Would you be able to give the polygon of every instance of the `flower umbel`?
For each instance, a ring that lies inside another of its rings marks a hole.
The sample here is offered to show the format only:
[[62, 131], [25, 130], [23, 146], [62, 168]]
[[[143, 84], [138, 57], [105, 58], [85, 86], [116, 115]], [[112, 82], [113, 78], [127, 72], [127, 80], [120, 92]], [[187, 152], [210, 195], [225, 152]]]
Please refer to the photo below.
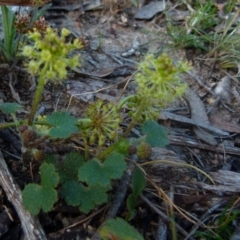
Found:
[[138, 69], [139, 67], [139, 73], [137, 74], [135, 79], [138, 85], [138, 93], [139, 97], [150, 100], [161, 107], [165, 106], [172, 101], [183, 94], [186, 88], [186, 84], [182, 83], [180, 79], [179, 74], [188, 70], [189, 66], [185, 63], [179, 63], [176, 67], [173, 63], [171, 58], [164, 54], [155, 59], [152, 54], [146, 56], [145, 60], [139, 64]]
[[47, 29], [50, 25], [45, 19], [44, 17], [40, 17], [40, 19], [39, 19], [36, 21], [35, 21], [33, 25], [34, 25], [34, 29], [35, 27], [37, 31], [43, 34], [45, 34]]
[[16, 19], [14, 23], [15, 28], [17, 29], [19, 33], [25, 33], [29, 30], [30, 22], [30, 16], [28, 14], [22, 15], [18, 14], [16, 17]]
[[110, 103], [105, 103], [101, 100], [100, 100], [90, 105], [86, 112], [86, 117], [90, 119], [91, 121], [88, 126], [84, 131], [91, 144], [98, 140], [98, 146], [103, 146], [107, 138], [111, 140], [114, 140], [117, 136], [117, 132], [119, 128], [119, 124], [121, 121], [120, 115], [118, 110], [116, 106]]
[[30, 73], [34, 75], [38, 75], [40, 79], [43, 78], [45, 79], [45, 83], [50, 80], [60, 82], [67, 77], [66, 67], [74, 68], [80, 65], [79, 55], [74, 55], [70, 57], [69, 55], [73, 50], [82, 48], [81, 42], [76, 40], [74, 43], [66, 42], [66, 37], [71, 33], [66, 29], [62, 29], [61, 36], [58, 36], [57, 31], [49, 27], [47, 27], [44, 35], [40, 34], [38, 30], [35, 27], [33, 31], [28, 33], [28, 37], [34, 42], [34, 46], [25, 46], [23, 49], [22, 54], [30, 60], [28, 64], [28, 69]]
[[[21, 54], [30, 60], [27, 65], [29, 73], [33, 75], [39, 76], [39, 79], [31, 111], [28, 122], [30, 126], [33, 124], [35, 114], [37, 110], [38, 105], [40, 101], [42, 92], [45, 84], [49, 81], [53, 81], [57, 83], [61, 83], [67, 76], [67, 67], [74, 68], [80, 65], [80, 56], [75, 54], [70, 56], [70, 54], [73, 50], [82, 48], [82, 44], [79, 40], [72, 43], [66, 41], [66, 37], [71, 33], [67, 30], [62, 28], [61, 35], [60, 37], [57, 31], [47, 26], [46, 31], [43, 35], [35, 28], [27, 34], [28, 38], [33, 41], [33, 46], [24, 46]], [[44, 25], [42, 29], [44, 29]]]
[[156, 58], [151, 54], [146, 56], [145, 60], [140, 63], [138, 67], [139, 72], [136, 74], [135, 78], [137, 85], [137, 91], [136, 95], [132, 97], [127, 99], [127, 101], [123, 100], [120, 104], [120, 107], [124, 101], [128, 104], [131, 110], [129, 113], [132, 119], [129, 125], [125, 131], [122, 137], [127, 137], [134, 126], [137, 122], [141, 122], [148, 119], [155, 119], [158, 117], [159, 109], [160, 108], [164, 107], [175, 99], [183, 94], [186, 88], [186, 84], [182, 83], [179, 74], [188, 70], [190, 65], [186, 64], [179, 64], [176, 66], [173, 64], [172, 59], [165, 54], [163, 54], [157, 58]]

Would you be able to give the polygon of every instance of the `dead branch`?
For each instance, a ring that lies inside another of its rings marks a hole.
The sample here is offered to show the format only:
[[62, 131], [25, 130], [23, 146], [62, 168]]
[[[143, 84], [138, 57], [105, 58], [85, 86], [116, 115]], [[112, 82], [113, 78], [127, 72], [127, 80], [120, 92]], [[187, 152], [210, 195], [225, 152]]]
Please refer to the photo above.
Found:
[[0, 183], [4, 190], [6, 194], [8, 199], [13, 205], [19, 217], [23, 231], [25, 235], [24, 239], [29, 240], [47, 240], [43, 229], [37, 218], [32, 216], [29, 212], [24, 209], [22, 205], [22, 194], [20, 189], [16, 183], [15, 183], [13, 178], [9, 170], [1, 152], [0, 150]]

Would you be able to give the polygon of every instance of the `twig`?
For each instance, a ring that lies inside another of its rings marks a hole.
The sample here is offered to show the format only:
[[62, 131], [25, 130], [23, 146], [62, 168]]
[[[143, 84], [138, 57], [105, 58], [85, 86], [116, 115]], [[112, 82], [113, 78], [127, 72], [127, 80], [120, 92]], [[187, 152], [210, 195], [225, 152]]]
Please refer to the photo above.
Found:
[[200, 77], [196, 75], [197, 74], [193, 72], [195, 71], [188, 71], [187, 73], [195, 80], [196, 80], [199, 85], [203, 87], [206, 91], [210, 93], [214, 96], [216, 96], [216, 94], [208, 87], [204, 84]]
[[22, 194], [20, 189], [16, 183], [15, 183], [13, 178], [10, 172], [9, 171], [1, 152], [0, 150], [0, 183], [4, 190], [8, 198], [8, 199], [13, 205], [20, 219], [24, 234], [25, 234], [25, 239], [30, 240], [47, 240], [46, 236], [42, 227], [37, 218], [32, 216], [29, 212], [24, 209], [22, 205]]
[[[150, 207], [151, 208], [166, 221], [169, 223], [171, 222], [171, 218], [166, 215], [166, 214], [161, 211], [155, 206], [154, 205], [154, 204], [141, 194], [140, 197], [143, 201], [149, 205]], [[186, 237], [188, 236], [188, 233], [180, 226], [176, 223], [175, 222], [177, 230], [180, 232], [181, 232], [182, 235]], [[191, 237], [190, 238], [191, 240], [195, 240]]]
[[233, 155], [240, 156], [240, 148], [227, 146], [219, 146], [221, 147], [209, 146], [211, 145], [201, 143], [192, 138], [187, 138], [182, 136], [178, 136], [168, 135], [168, 138], [170, 142], [170, 144], [182, 146], [187, 147], [192, 147], [201, 149], [208, 150], [220, 153], [229, 154]]
[[[118, 211], [126, 195], [127, 189], [128, 189], [128, 185], [131, 179], [132, 175], [132, 173], [135, 167], [134, 167], [133, 163], [130, 162], [128, 168], [129, 168], [124, 174], [121, 179], [119, 183], [118, 188], [115, 195], [111, 205], [106, 215], [107, 220], [108, 219], [111, 218], [115, 218]], [[131, 158], [132, 161], [136, 162], [138, 159], [137, 155], [133, 155]]]
[[166, 111], [162, 111], [160, 115], [159, 119], [164, 119], [164, 120], [168, 119], [184, 123], [186, 123], [197, 126], [206, 130], [208, 130], [216, 134], [218, 134], [224, 136], [229, 136], [229, 133], [228, 133], [210, 125], [210, 124], [205, 123], [197, 120], [193, 120], [189, 118], [174, 114]]
[[51, 233], [47, 236], [50, 237], [50, 238], [57, 235], [57, 234], [60, 235], [64, 234], [65, 231], [71, 228], [76, 227], [76, 226], [85, 222], [97, 215], [103, 211], [110, 206], [109, 205], [108, 203], [107, 205], [101, 208], [95, 212], [91, 214], [85, 218], [77, 222], [75, 222], [75, 223], [60, 230], [56, 232], [52, 233]]
[[211, 214], [214, 211], [224, 204], [225, 203], [221, 203], [214, 205], [212, 208], [208, 209], [206, 213], [202, 215], [202, 216], [199, 220], [199, 222], [195, 225], [194, 226], [189, 234], [184, 240], [186, 240], [190, 239], [190, 238], [196, 231], [206, 220], [207, 216]]
[[159, 217], [157, 230], [156, 237], [155, 239], [158, 240], [167, 240], [167, 227], [162, 218], [160, 217]]

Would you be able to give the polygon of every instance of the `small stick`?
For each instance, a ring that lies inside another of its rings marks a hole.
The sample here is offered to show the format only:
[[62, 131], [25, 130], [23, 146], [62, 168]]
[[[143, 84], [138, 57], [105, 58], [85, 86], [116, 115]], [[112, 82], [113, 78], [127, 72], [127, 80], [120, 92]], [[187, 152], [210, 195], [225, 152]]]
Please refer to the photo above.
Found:
[[22, 194], [20, 189], [18, 185], [15, 183], [13, 178], [9, 170], [1, 152], [0, 150], [0, 183], [6, 194], [9, 201], [11, 202], [15, 209], [19, 217], [23, 231], [25, 235], [24, 239], [33, 240], [47, 240], [45, 233], [42, 227], [37, 218], [32, 216], [22, 205]]
[[[150, 208], [151, 208], [160, 216], [166, 221], [169, 222], [171, 222], [171, 218], [166, 215], [166, 214], [161, 211], [145, 197], [141, 194], [140, 197], [144, 202], [148, 204]], [[180, 226], [176, 223], [175, 222], [176, 227], [179, 232], [181, 232], [182, 235], [186, 237], [188, 236], [188, 233]], [[194, 240], [191, 236], [189, 239]]]

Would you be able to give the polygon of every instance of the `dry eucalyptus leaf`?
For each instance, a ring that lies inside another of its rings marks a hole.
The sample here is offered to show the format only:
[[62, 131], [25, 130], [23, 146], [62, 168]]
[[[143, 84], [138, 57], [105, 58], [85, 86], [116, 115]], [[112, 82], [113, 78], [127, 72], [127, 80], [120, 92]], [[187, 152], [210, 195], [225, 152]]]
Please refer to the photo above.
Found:
[[[204, 105], [201, 100], [198, 96], [197, 94], [190, 90], [189, 89], [186, 93], [191, 110], [191, 118], [194, 120], [200, 120], [205, 123], [210, 124]], [[197, 137], [202, 140], [210, 144], [211, 145], [217, 145], [217, 142], [214, 137], [210, 133], [205, 130], [198, 127], [194, 127], [193, 130]]]
[[240, 135], [240, 126], [236, 124], [229, 122], [225, 120], [219, 115], [216, 113], [212, 114], [210, 114], [209, 119], [212, 125], [213, 126], [222, 130], [229, 132], [239, 133]]

